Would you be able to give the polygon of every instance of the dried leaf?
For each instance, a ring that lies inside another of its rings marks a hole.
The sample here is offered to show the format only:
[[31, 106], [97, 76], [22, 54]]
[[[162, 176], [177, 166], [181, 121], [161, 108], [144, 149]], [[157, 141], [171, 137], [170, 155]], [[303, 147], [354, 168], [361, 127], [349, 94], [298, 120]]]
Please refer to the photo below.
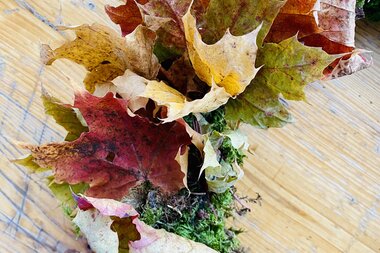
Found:
[[171, 122], [175, 120], [179, 119], [191, 113], [206, 112], [212, 111], [218, 108], [222, 105], [226, 103], [231, 96], [229, 93], [227, 93], [223, 87], [219, 87], [214, 84], [211, 89], [202, 99], [198, 99], [191, 101], [187, 101], [186, 97], [176, 90], [167, 85], [163, 82], [149, 81], [145, 91], [142, 95], [144, 97], [149, 98], [156, 102], [158, 105], [167, 107], [167, 117], [162, 120], [165, 122]]
[[325, 72], [325, 75], [324, 80], [328, 80], [336, 78], [347, 75], [350, 75], [356, 72], [367, 68], [371, 66], [373, 63], [372, 57], [370, 56], [370, 52], [365, 50], [359, 49], [355, 49], [352, 53], [352, 54], [347, 57], [344, 57], [338, 60], [335, 67], [330, 71], [332, 72]]
[[143, 22], [141, 14], [136, 2], [140, 4], [145, 4], [148, 0], [126, 0], [125, 5], [121, 5], [117, 7], [113, 7], [109, 5], [105, 5], [105, 10], [108, 15], [112, 21], [120, 26], [122, 32], [122, 36], [126, 36], [135, 30], [135, 28]]
[[116, 87], [115, 89], [116, 93], [120, 95], [124, 99], [128, 101], [128, 106], [131, 111], [134, 112], [142, 108], [145, 108], [148, 102], [148, 98], [141, 97], [141, 94], [144, 92], [149, 81], [146, 79], [128, 70], [122, 75], [124, 76], [120, 76], [114, 79], [112, 82]]
[[99, 253], [119, 253], [119, 241], [117, 233], [111, 230], [112, 219], [108, 216], [102, 216], [97, 209], [91, 209], [86, 211], [79, 211], [73, 221], [80, 229], [87, 239], [88, 243], [93, 251]]
[[91, 25], [84, 25], [76, 27], [66, 28], [64, 29], [74, 30], [77, 36], [76, 40], [66, 43], [53, 51], [48, 45], [43, 45], [41, 53], [42, 60], [48, 65], [52, 64], [56, 59], [65, 58], [73, 61], [84, 66], [89, 72], [84, 81], [87, 90], [93, 92], [97, 84], [102, 84], [111, 81], [118, 76], [123, 75], [126, 69], [130, 70], [149, 79], [155, 79], [160, 67], [157, 58], [153, 53], [153, 47], [155, 42], [156, 36], [154, 32], [143, 26], [136, 27], [135, 31], [124, 38], [119, 36], [116, 32], [109, 28], [98, 24]]
[[267, 42], [271, 42], [278, 43], [293, 36], [297, 34], [299, 39], [309, 35], [314, 34], [318, 34], [323, 31], [318, 25], [318, 18], [314, 12], [318, 6], [316, 6], [320, 0], [288, 0], [274, 21], [272, 26], [265, 40]]
[[89, 127], [89, 132], [82, 134], [80, 138], [72, 142], [56, 143], [39, 146], [28, 146], [36, 163], [42, 167], [52, 167], [55, 174], [55, 179], [58, 183], [65, 182], [72, 184], [87, 182], [90, 187], [86, 194], [93, 196], [120, 199], [127, 194], [129, 189], [142, 181], [148, 180], [154, 185], [167, 192], [177, 192], [183, 185], [183, 179], [184, 175], [175, 159], [179, 149], [183, 146], [190, 144], [190, 139], [183, 124], [175, 122], [162, 125], [156, 125], [143, 118], [130, 116], [126, 110], [127, 104], [125, 100], [116, 99], [111, 92], [103, 98], [98, 98], [87, 93], [76, 95], [74, 107], [79, 108]]
[[227, 92], [233, 96], [241, 93], [255, 76], [258, 70], [255, 67], [255, 63], [257, 50], [256, 39], [261, 26], [260, 26], [248, 34], [241, 36], [232, 36], [228, 30], [222, 39], [212, 45], [208, 45], [204, 43], [196, 27], [196, 21], [189, 10], [182, 19], [183, 20], [189, 55], [191, 61], [198, 77], [211, 86], [214, 81], [217, 85], [225, 88]]
[[318, 13], [319, 26], [324, 31], [320, 34], [327, 38], [331, 41], [350, 47], [354, 47], [355, 27], [355, 10], [356, 0], [320, 0], [321, 4], [320, 3], [321, 9]]

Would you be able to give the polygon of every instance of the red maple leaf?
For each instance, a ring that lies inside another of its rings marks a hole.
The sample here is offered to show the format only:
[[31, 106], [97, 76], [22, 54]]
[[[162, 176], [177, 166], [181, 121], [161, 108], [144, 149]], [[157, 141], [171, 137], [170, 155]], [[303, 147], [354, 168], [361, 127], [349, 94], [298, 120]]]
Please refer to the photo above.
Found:
[[97, 97], [86, 92], [76, 95], [74, 106], [80, 110], [89, 127], [89, 132], [85, 132], [76, 140], [72, 142], [55, 143], [38, 146], [27, 147], [31, 150], [35, 162], [42, 167], [52, 167], [56, 181], [72, 184], [83, 182], [87, 183], [91, 186], [86, 193], [89, 196], [107, 198], [120, 199], [126, 195], [130, 188], [141, 182], [148, 180], [154, 185], [159, 187], [165, 192], [175, 192], [183, 187], [183, 179], [185, 175], [181, 172], [180, 167], [175, 158], [180, 148], [191, 143], [191, 139], [187, 133], [184, 124], [177, 122], [157, 125], [144, 118], [137, 116], [130, 116], [126, 110], [127, 101], [115, 98], [111, 92], [101, 99]]

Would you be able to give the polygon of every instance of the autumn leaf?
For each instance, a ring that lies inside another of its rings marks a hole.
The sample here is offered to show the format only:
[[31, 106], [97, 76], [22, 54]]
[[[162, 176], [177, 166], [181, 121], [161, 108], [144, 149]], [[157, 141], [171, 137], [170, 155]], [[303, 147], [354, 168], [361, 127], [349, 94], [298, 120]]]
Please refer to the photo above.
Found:
[[[115, 23], [120, 24], [123, 34], [126, 34], [139, 22], [145, 25], [156, 32], [157, 29], [158, 39], [155, 49], [155, 53], [161, 61], [163, 61], [183, 54], [186, 48], [186, 44], [183, 25], [181, 19], [189, 8], [192, 1], [190, 0], [151, 0], [149, 1], [136, 1], [140, 4], [137, 5], [140, 10], [136, 10], [135, 5], [129, 1], [124, 5], [112, 9], [110, 13], [110, 17]], [[195, 0], [191, 8], [197, 17], [203, 14], [208, 5], [209, 0]]]
[[134, 112], [142, 108], [145, 108], [148, 102], [148, 99], [141, 96], [141, 95], [145, 90], [149, 80], [146, 79], [128, 70], [127, 69], [123, 76], [120, 76], [114, 79], [112, 82], [115, 86], [115, 92], [121, 96], [124, 99], [128, 101], [128, 107]]
[[184, 186], [183, 181], [184, 176], [179, 165], [175, 160], [180, 148], [191, 143], [190, 138], [186, 131], [184, 124], [176, 122], [160, 125], [156, 125], [138, 116], [130, 116], [126, 110], [127, 104], [125, 100], [115, 98], [111, 92], [101, 99], [88, 93], [76, 94], [74, 106], [80, 110], [89, 127], [89, 132], [83, 134], [76, 140], [72, 142], [55, 143], [38, 146], [26, 146], [31, 150], [35, 163], [44, 168], [49, 167], [53, 168], [56, 183], [66, 182], [70, 184], [88, 183], [90, 187], [86, 192], [89, 196], [106, 197], [119, 199], [126, 195], [129, 189], [140, 182], [148, 180], [154, 185], [161, 188], [164, 192], [176, 192]]
[[286, 99], [299, 100], [305, 99], [305, 95], [303, 90], [306, 85], [323, 77], [323, 69], [337, 57], [329, 55], [319, 48], [306, 47], [294, 36], [278, 44], [272, 43], [265, 43], [258, 56], [258, 64], [263, 65], [258, 74], [244, 93], [238, 96], [236, 100], [231, 100], [226, 106], [226, 119], [233, 125], [237, 122], [242, 121], [261, 128], [276, 127], [281, 127], [288, 123], [293, 122], [293, 118], [289, 113], [278, 95], [282, 94]]
[[[70, 105], [63, 104], [60, 100], [50, 95], [43, 89], [41, 98], [43, 103], [46, 114], [51, 116], [55, 119], [56, 123], [62, 126], [68, 132], [65, 139], [67, 141], [72, 141], [78, 138], [83, 132], [87, 132], [88, 130], [87, 126], [85, 126], [85, 122], [81, 123], [81, 117], [80, 113], [75, 111]], [[28, 168], [29, 172], [34, 173], [39, 173], [51, 170], [51, 168], [43, 168], [34, 162], [33, 156], [29, 155], [24, 158], [18, 159], [11, 161], [17, 164]]]
[[58, 99], [51, 96], [44, 90], [41, 96], [45, 110], [46, 114], [51, 116], [55, 119], [56, 123], [60, 125], [65, 128], [68, 133], [65, 139], [67, 141], [72, 141], [76, 139], [84, 132], [88, 132], [88, 127], [83, 125], [78, 116], [80, 117], [76, 111], [69, 105], [65, 105]]
[[215, 0], [211, 0], [205, 14], [201, 16], [198, 22], [203, 41], [209, 44], [215, 43], [223, 37], [227, 29], [235, 36], [240, 36], [251, 32], [258, 27], [262, 22], [262, 28], [258, 34], [257, 43], [260, 47], [264, 39], [269, 31], [272, 24], [280, 9], [285, 3], [287, 1], [277, 0], [257, 0], [253, 1], [241, 0], [229, 0], [225, 1]]
[[325, 71], [325, 75], [324, 80], [328, 80], [352, 74], [358, 71], [365, 69], [369, 67], [373, 64], [373, 61], [369, 51], [361, 49], [355, 49], [352, 53], [352, 54], [346, 57], [343, 57], [337, 60], [336, 63], [330, 65], [332, 69], [328, 71]]
[[115, 231], [111, 230], [111, 226], [113, 222], [111, 218], [107, 216], [100, 215], [99, 211], [93, 209], [85, 211], [79, 211], [73, 221], [80, 229], [87, 239], [87, 241], [93, 251], [98, 253], [105, 252], [110, 252], [118, 253], [119, 246], [119, 242], [117, 234]]
[[69, 208], [69, 210], [73, 210], [76, 208], [77, 204], [75, 200], [74, 200], [72, 196], [72, 192], [79, 194], [83, 193], [88, 189], [88, 185], [84, 183], [74, 184], [76, 185], [70, 185], [66, 183], [63, 183], [59, 184], [55, 182], [54, 181], [54, 177], [51, 176], [47, 178], [48, 182], [48, 186], [49, 188], [52, 192], [57, 200], [61, 202], [62, 206], [65, 208]]
[[219, 86], [224, 87], [228, 93], [234, 96], [241, 93], [255, 76], [258, 70], [255, 67], [255, 63], [257, 50], [256, 39], [261, 26], [246, 35], [238, 36], [232, 36], [228, 30], [222, 39], [212, 45], [208, 45], [204, 43], [196, 27], [196, 21], [189, 10], [182, 19], [184, 26], [190, 60], [198, 77], [210, 86], [215, 82]]
[[267, 42], [271, 42], [278, 43], [293, 36], [297, 34], [299, 39], [309, 35], [322, 33], [323, 29], [318, 26], [318, 16], [315, 15], [315, 12], [319, 10], [319, 0], [288, 0], [281, 10], [274, 21], [272, 26], [265, 40]]
[[226, 92], [224, 88], [216, 85], [212, 85], [211, 90], [202, 98], [191, 101], [187, 101], [187, 98], [182, 94], [176, 90], [169, 86], [163, 82], [149, 81], [147, 86], [144, 92], [141, 96], [152, 99], [154, 101], [160, 106], [167, 106], [167, 114], [166, 118], [161, 119], [165, 122], [171, 122], [181, 118], [191, 113], [207, 112], [212, 111], [218, 108], [222, 105], [226, 103], [231, 96], [230, 94]]
[[247, 90], [236, 99], [233, 99], [228, 102], [225, 108], [226, 119], [230, 125], [236, 125], [236, 122], [242, 121], [256, 127], [265, 129], [271, 127], [280, 128], [289, 123], [293, 123], [294, 121], [293, 116], [288, 111], [285, 105], [281, 100], [278, 93], [270, 89], [266, 84], [265, 77], [259, 72], [257, 76]]
[[320, 33], [331, 41], [350, 47], [355, 47], [354, 43], [355, 33], [355, 10], [356, 0], [348, 0], [344, 1], [340, 0], [320, 0], [321, 9], [318, 14], [319, 25], [324, 32]]
[[119, 202], [109, 199], [99, 199], [87, 197], [79, 197], [82, 201], [86, 201], [92, 208], [84, 210], [79, 210], [77, 215], [74, 219], [74, 223], [78, 225], [84, 235], [85, 235], [92, 250], [98, 253], [113, 253], [124, 252], [121, 250], [127, 250], [131, 253], [147, 253], [166, 252], [189, 253], [217, 253], [215, 251], [202, 244], [192, 241], [166, 231], [162, 229], [158, 230], [147, 225], [138, 219], [138, 214], [131, 205]]
[[27, 157], [12, 160], [12, 162], [18, 165], [20, 165], [26, 168], [27, 168], [30, 173], [39, 173], [51, 170], [51, 168], [43, 168], [39, 166], [35, 161], [34, 163], [34, 159], [32, 155], [25, 156]]
[[274, 91], [282, 94], [286, 99], [297, 100], [302, 100], [306, 97], [303, 90], [306, 85], [323, 77], [323, 70], [331, 62], [337, 58], [337, 57], [329, 55], [319, 48], [314, 48], [305, 46], [297, 40], [296, 35], [278, 44], [272, 43], [266, 43], [260, 52], [258, 59], [258, 64], [263, 66], [261, 71], [262, 75], [265, 79], [266, 85]]
[[174, 61], [167, 71], [161, 67], [161, 71], [164, 75], [168, 82], [169, 86], [170, 86], [186, 96], [192, 98], [196, 97], [197, 98], [202, 97], [208, 91], [209, 87], [202, 82], [197, 82], [195, 79], [196, 75], [188, 55], [186, 52], [180, 58]]
[[[330, 54], [335, 54], [352, 53], [354, 49], [355, 21], [355, 0], [342, 1], [336, 0], [323, 0], [319, 1], [313, 0], [304, 1], [296, 0], [289, 0], [281, 10], [274, 23], [266, 39], [267, 42], [279, 42], [292, 36], [297, 34], [299, 39], [307, 46], [318, 47], [322, 47], [324, 51]], [[331, 62], [329, 66], [324, 70], [325, 79], [330, 79], [337, 75], [331, 72], [351, 73], [353, 69], [360, 70], [369, 66], [372, 61], [370, 57], [364, 57], [367, 59], [360, 61], [356, 53], [350, 62], [357, 65], [348, 67], [351, 71], [337, 70], [341, 68], [342, 64], [346, 64], [350, 56], [349, 54], [340, 59]]]
[[148, 0], [126, 0], [125, 5], [121, 5], [117, 7], [113, 7], [109, 5], [105, 5], [105, 10], [108, 15], [112, 21], [120, 26], [122, 32], [122, 36], [126, 36], [135, 30], [135, 28], [143, 22], [141, 14], [136, 2], [140, 4], [145, 4]]
[[106, 83], [119, 76], [123, 75], [126, 69], [128, 69], [140, 75], [149, 79], [154, 79], [156, 76], [160, 67], [157, 57], [153, 53], [153, 48], [156, 38], [156, 33], [143, 26], [139, 26], [130, 34], [124, 38], [119, 36], [115, 31], [107, 27], [97, 24], [92, 25], [84, 25], [76, 27], [67, 27], [63, 29], [74, 30], [77, 36], [75, 40], [66, 43], [53, 51], [48, 45], [43, 45], [41, 53], [41, 57], [45, 64], [49, 65], [59, 58], [66, 58], [84, 66], [89, 72], [84, 81], [86, 89], [92, 93], [95, 89], [96, 85]]

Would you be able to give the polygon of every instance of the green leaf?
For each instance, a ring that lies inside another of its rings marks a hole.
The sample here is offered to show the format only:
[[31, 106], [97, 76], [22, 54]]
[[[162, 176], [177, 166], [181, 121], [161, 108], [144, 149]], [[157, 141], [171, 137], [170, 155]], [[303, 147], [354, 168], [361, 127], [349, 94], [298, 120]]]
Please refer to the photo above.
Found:
[[257, 39], [257, 43], [260, 47], [265, 37], [269, 31], [272, 24], [279, 11], [286, 1], [276, 0], [257, 0], [253, 1], [247, 0], [227, 0], [223, 1], [217, 0], [211, 0], [206, 13], [198, 23], [199, 23], [202, 29], [201, 30], [203, 40], [207, 43], [216, 43], [224, 34], [228, 28], [232, 34], [237, 36], [246, 34], [257, 28], [262, 23], [263, 25]]
[[303, 90], [306, 85], [323, 77], [323, 70], [333, 61], [337, 58], [328, 54], [319, 48], [308, 47], [299, 42], [296, 36], [290, 38], [283, 41], [278, 44], [274, 43], [266, 43], [263, 48], [259, 52], [257, 64], [263, 66], [261, 74], [267, 86], [277, 93], [281, 93], [286, 99], [297, 100], [305, 100], [305, 95]]
[[279, 128], [285, 126], [286, 124], [295, 122], [293, 118], [284, 105], [279, 99], [279, 94], [273, 91], [267, 87], [263, 76], [260, 72], [247, 88], [245, 92], [236, 99], [229, 101], [225, 107], [226, 120], [228, 121], [230, 125], [236, 125], [236, 122], [242, 121], [256, 127], [265, 129], [271, 127]]
[[60, 100], [51, 96], [47, 92], [43, 92], [42, 96], [43, 106], [44, 104], [46, 114], [50, 115], [55, 119], [56, 123], [60, 125], [66, 129], [68, 133], [65, 139], [67, 141], [72, 141], [76, 139], [84, 132], [88, 132], [88, 127], [82, 125], [81, 121], [79, 120], [78, 115], [72, 107], [68, 105], [63, 104]]
[[262, 67], [256, 77], [247, 88], [245, 92], [236, 99], [228, 102], [226, 106], [226, 118], [230, 125], [236, 125], [236, 122], [243, 121], [259, 128], [278, 127], [282, 127], [288, 123], [292, 123], [293, 119], [280, 99], [279, 94], [281, 93], [285, 98], [293, 100], [305, 100], [304, 88], [307, 84], [320, 79], [323, 75], [323, 69], [337, 57], [329, 55], [319, 48], [314, 48], [305, 46], [297, 40], [296, 36], [285, 40], [278, 44], [272, 43], [266, 43], [259, 51], [258, 59], [257, 63]]
[[51, 176], [47, 178], [48, 182], [48, 186], [54, 195], [62, 204], [63, 208], [68, 208], [72, 210], [77, 206], [76, 202], [72, 196], [72, 192], [77, 193], [75, 194], [83, 193], [89, 188], [88, 184], [82, 183], [78, 184], [70, 185], [67, 183], [63, 183], [61, 184], [54, 182], [54, 178], [55, 177]]
[[24, 158], [18, 159], [11, 161], [19, 165], [26, 167], [29, 171], [29, 172], [34, 173], [39, 173], [44, 172], [52, 169], [48, 168], [44, 168], [40, 167], [37, 163], [34, 162], [34, 159], [32, 155], [30, 155]]

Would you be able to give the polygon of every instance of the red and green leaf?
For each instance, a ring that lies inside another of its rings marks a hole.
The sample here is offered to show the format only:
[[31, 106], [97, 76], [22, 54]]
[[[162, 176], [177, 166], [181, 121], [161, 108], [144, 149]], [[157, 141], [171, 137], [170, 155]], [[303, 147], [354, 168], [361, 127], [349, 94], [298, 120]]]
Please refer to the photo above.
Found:
[[74, 106], [80, 110], [89, 127], [89, 131], [83, 134], [76, 140], [72, 142], [55, 143], [38, 146], [27, 146], [32, 151], [33, 161], [43, 168], [52, 167], [56, 182], [66, 182], [70, 184], [88, 183], [90, 187], [86, 192], [89, 196], [104, 197], [120, 199], [127, 194], [129, 189], [139, 183], [148, 180], [154, 185], [159, 187], [166, 192], [175, 192], [182, 188], [184, 175], [175, 159], [180, 147], [192, 143], [183, 124], [176, 122], [159, 125], [153, 124], [146, 119], [138, 116], [130, 116], [126, 110], [126, 101], [114, 98], [111, 92], [101, 99], [86, 93], [76, 95]]

